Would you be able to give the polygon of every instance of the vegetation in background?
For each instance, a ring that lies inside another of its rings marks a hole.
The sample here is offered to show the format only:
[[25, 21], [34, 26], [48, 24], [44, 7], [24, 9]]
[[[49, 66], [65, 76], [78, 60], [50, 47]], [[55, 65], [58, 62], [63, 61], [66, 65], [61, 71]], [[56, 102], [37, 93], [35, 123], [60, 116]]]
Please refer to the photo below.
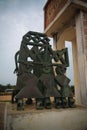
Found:
[[15, 89], [15, 85], [11, 85], [11, 84], [4, 85], [0, 84], [0, 95], [4, 95], [5, 94], [5, 90], [8, 89]]
[[[5, 90], [8, 89], [15, 89], [15, 85], [8, 84], [6, 85], [1, 85], [0, 83], [0, 95], [4, 95], [5, 94]], [[73, 86], [72, 84], [71, 88], [73, 93], [75, 94], [74, 84]]]

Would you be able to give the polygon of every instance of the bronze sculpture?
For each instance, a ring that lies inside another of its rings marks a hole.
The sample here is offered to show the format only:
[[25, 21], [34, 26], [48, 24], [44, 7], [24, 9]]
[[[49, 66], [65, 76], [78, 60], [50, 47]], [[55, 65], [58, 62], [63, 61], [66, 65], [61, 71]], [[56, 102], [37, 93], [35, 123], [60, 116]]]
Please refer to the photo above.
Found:
[[[14, 102], [14, 96], [16, 97], [17, 101], [21, 99], [26, 98], [32, 103], [32, 98], [35, 98], [36, 102], [36, 108], [38, 109], [42, 109], [43, 107], [47, 108], [51, 108], [51, 102], [50, 97], [54, 97], [55, 105], [56, 108], [62, 107], [66, 107], [68, 103], [69, 108], [70, 107], [73, 107], [74, 103], [73, 94], [69, 86], [70, 79], [69, 78], [65, 76], [66, 69], [69, 65], [68, 51], [67, 48], [60, 50], [56, 50], [54, 51], [49, 43], [50, 40], [49, 39], [45, 34], [37, 32], [29, 31], [28, 33], [24, 35], [22, 40], [20, 49], [15, 55], [15, 60], [16, 68], [14, 72], [18, 73], [17, 74], [17, 84], [14, 92], [13, 93], [12, 102]], [[60, 90], [56, 87], [59, 86]], [[18, 93], [14, 94], [16, 90], [16, 92]]]

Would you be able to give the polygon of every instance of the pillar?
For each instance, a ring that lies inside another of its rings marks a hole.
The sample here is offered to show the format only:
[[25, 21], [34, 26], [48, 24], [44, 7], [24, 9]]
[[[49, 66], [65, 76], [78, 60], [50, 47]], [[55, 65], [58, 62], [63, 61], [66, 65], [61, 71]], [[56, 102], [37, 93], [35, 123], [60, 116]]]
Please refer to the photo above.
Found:
[[[76, 16], [76, 37], [77, 51], [77, 55], [78, 69], [78, 87], [77, 91], [79, 91], [81, 103], [83, 105], [87, 105], [87, 75], [86, 70], [87, 70], [86, 66], [87, 68], [86, 64], [87, 66], [87, 61], [85, 55], [85, 45], [84, 47], [85, 42], [84, 37], [85, 37], [84, 28], [84, 20], [83, 13], [81, 10]], [[79, 98], [79, 96], [78, 94], [75, 96], [78, 96], [77, 98]]]
[[81, 104], [81, 101], [80, 90], [78, 76], [78, 63], [77, 58], [78, 60], [77, 54], [77, 50], [76, 39], [73, 39], [72, 42], [72, 49], [73, 57], [73, 61], [74, 75], [74, 79], [75, 93], [75, 100], [76, 104]]

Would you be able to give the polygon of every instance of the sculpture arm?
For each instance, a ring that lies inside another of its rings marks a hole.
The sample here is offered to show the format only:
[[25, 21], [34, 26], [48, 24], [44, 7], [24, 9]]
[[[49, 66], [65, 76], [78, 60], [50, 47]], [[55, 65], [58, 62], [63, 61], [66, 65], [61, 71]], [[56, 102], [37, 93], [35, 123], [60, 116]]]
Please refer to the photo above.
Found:
[[18, 62], [17, 58], [18, 60], [19, 51], [17, 51], [15, 55], [15, 63], [16, 69], [15, 67], [14, 73], [17, 73], [18, 71]]

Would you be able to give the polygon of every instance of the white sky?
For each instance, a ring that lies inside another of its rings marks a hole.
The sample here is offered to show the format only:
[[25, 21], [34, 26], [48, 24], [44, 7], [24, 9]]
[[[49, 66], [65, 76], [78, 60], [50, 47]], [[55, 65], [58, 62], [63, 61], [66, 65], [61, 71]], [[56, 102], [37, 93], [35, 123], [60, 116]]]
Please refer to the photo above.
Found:
[[[19, 50], [22, 38], [23, 35], [27, 33], [27, 32], [31, 30], [31, 31], [44, 32], [44, 13], [43, 8], [47, 0], [0, 0], [0, 84], [6, 85], [9, 84], [9, 83], [13, 85], [16, 84], [16, 74], [13, 73], [13, 72], [15, 68], [15, 63], [14, 59], [15, 53]], [[69, 69], [68, 73], [70, 71]]]
[[71, 82], [70, 80], [70, 85], [74, 85], [74, 78], [73, 65], [73, 61], [72, 48], [72, 43], [67, 41], [65, 41], [65, 47], [69, 48], [68, 49], [69, 61], [69, 67], [67, 67], [67, 71], [66, 72], [67, 77], [70, 78]]
[[32, 31], [43, 32], [44, 30], [44, 15], [43, 8], [47, 0], [0, 0], [0, 84], [1, 84], [5, 85], [9, 83], [11, 84], [15, 84], [16, 82], [16, 76], [13, 72], [15, 68], [14, 56], [16, 52], [17, 50], [18, 52], [21, 43], [22, 37], [25, 34], [29, 31], [32, 30]]

